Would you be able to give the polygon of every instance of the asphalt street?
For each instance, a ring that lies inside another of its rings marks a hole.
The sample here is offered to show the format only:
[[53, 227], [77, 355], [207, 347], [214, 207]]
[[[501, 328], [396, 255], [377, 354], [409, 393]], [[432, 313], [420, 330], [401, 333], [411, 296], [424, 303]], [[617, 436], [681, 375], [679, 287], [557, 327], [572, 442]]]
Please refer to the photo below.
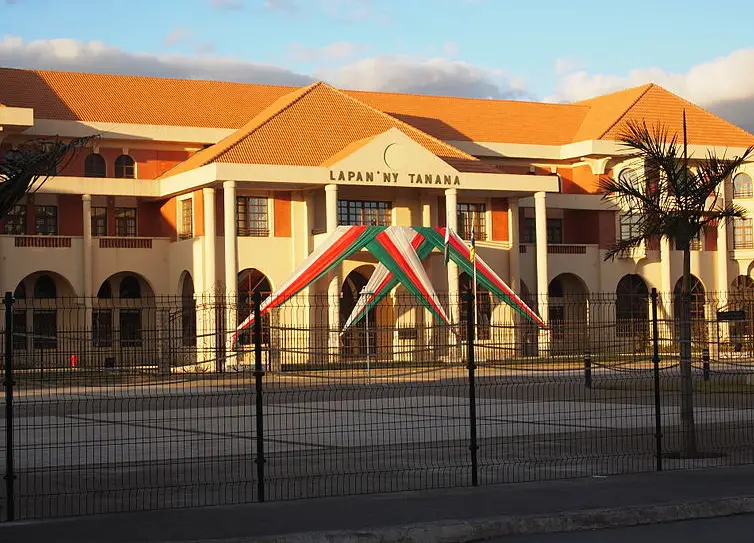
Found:
[[740, 515], [736, 516], [630, 527], [626, 528], [595, 530], [593, 531], [507, 537], [487, 541], [487, 543], [635, 543], [670, 543], [674, 542], [693, 543], [750, 543], [754, 538], [754, 515]]
[[[175, 507], [249, 503], [258, 500], [258, 432], [253, 384], [238, 379], [238, 383], [125, 387], [37, 390], [21, 389], [16, 406], [14, 458], [17, 472], [17, 501], [20, 518], [69, 515]], [[458, 373], [447, 379], [385, 383], [334, 379], [287, 379], [270, 377], [264, 396], [264, 468], [266, 499], [275, 500], [466, 486], [471, 483], [467, 385]], [[602, 375], [590, 390], [584, 387], [581, 376], [503, 377], [479, 381], [477, 389], [477, 425], [480, 484], [491, 484], [652, 471], [655, 467], [655, 412], [650, 388], [641, 379]], [[666, 470], [752, 462], [750, 403], [745, 395], [711, 395], [698, 401], [696, 413], [700, 445], [726, 454], [687, 460], [665, 459]], [[661, 412], [665, 445], [670, 449], [678, 444], [679, 411], [671, 396]], [[0, 461], [4, 461], [4, 438], [0, 429]]]

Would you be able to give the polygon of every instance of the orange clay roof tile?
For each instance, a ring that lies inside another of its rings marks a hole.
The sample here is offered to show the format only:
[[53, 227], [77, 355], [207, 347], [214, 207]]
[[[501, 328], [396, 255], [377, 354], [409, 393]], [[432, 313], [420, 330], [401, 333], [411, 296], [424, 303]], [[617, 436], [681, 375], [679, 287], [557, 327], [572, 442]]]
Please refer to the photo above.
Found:
[[184, 126], [208, 128], [238, 128], [276, 99], [297, 88], [210, 81], [30, 70], [0, 68], [0, 102], [20, 107], [31, 107], [35, 109], [35, 119], [80, 120], [92, 122]]
[[370, 106], [324, 83], [317, 83], [288, 94], [271, 105], [240, 129], [217, 144], [203, 150], [164, 174], [170, 176], [214, 162], [241, 164], [267, 164], [309, 166], [319, 166], [330, 163], [333, 157], [340, 154], [349, 146], [396, 127], [418, 143], [460, 171], [495, 173], [494, 168], [466, 153]]
[[560, 145], [571, 142], [574, 134], [588, 111], [589, 107], [564, 104], [541, 103], [506, 100], [496, 100], [367, 92], [349, 91], [352, 96], [443, 140], [450, 141], [500, 142], [511, 143]]
[[628, 110], [602, 135], [601, 139], [612, 140], [618, 139], [627, 122], [647, 120], [648, 125], [660, 124], [668, 129], [671, 134], [682, 134], [683, 113], [685, 109], [687, 120], [687, 136], [689, 144], [747, 147], [754, 144], [754, 135], [731, 123], [726, 121], [657, 85], [651, 85]]
[[[754, 136], [655, 85], [650, 84], [572, 104], [554, 104], [354, 91], [344, 93], [440, 140], [557, 145], [592, 139], [614, 139], [627, 119], [645, 117], [649, 122], [666, 121], [673, 130], [680, 122], [680, 111], [686, 107], [689, 118], [690, 141], [694, 143], [736, 146], [749, 144]], [[225, 82], [0, 68], [0, 102], [10, 106], [34, 108], [36, 119], [79, 120], [90, 122], [182, 126], [204, 128], [240, 129], [276, 101], [301, 88]]]

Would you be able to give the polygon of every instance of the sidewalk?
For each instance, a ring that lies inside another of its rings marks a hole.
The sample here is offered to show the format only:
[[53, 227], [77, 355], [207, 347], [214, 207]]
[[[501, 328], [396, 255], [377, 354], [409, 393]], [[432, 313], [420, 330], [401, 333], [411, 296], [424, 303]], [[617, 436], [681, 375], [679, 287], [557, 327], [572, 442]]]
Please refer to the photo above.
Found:
[[339, 542], [354, 541], [384, 542], [393, 541], [478, 541], [487, 538], [526, 533], [536, 533], [662, 522], [754, 512], [754, 466], [746, 466], [517, 484], [471, 488], [253, 504], [236, 506], [115, 514], [44, 521], [22, 521], [0, 524], [0, 541], [7, 543], [46, 541], [61, 543], [145, 543], [212, 541], [218, 543], [305, 541]]

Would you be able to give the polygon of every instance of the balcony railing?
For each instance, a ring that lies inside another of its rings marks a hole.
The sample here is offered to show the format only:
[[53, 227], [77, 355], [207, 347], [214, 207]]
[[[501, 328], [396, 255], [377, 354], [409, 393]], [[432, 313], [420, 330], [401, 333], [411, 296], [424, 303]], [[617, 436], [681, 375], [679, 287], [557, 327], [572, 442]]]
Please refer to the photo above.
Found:
[[15, 247], [51, 248], [71, 248], [71, 237], [62, 237], [54, 236], [40, 235], [38, 236], [19, 236], [15, 237]]
[[[547, 247], [548, 254], [587, 254], [587, 246], [578, 244], [549, 244]], [[530, 246], [534, 248], [534, 244], [525, 245], [524, 243], [519, 246], [519, 252], [525, 255], [528, 251]]]
[[108, 249], [116, 248], [117, 249], [152, 249], [152, 238], [119, 237], [101, 237], [99, 240], [99, 248]]

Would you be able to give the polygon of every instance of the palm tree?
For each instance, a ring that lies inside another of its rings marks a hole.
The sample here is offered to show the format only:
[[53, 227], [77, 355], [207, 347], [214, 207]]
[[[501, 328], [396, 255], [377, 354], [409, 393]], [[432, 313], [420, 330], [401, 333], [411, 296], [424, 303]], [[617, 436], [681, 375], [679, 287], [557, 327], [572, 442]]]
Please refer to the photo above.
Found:
[[59, 138], [51, 139], [34, 139], [19, 145], [18, 149], [5, 153], [0, 159], [0, 218], [6, 217], [16, 204], [28, 193], [32, 193], [39, 189], [45, 181], [66, 166], [79, 150], [86, 146], [96, 135], [65, 142]]
[[637, 168], [632, 176], [606, 177], [601, 180], [602, 198], [617, 204], [620, 209], [628, 210], [633, 226], [631, 235], [617, 241], [605, 255], [605, 260], [612, 259], [619, 254], [643, 244], [645, 240], [667, 238], [683, 251], [683, 269], [681, 289], [680, 311], [675, 317], [679, 322], [681, 382], [681, 421], [683, 436], [683, 453], [689, 457], [697, 454], [693, 404], [693, 386], [691, 366], [692, 327], [691, 322], [690, 266], [691, 244], [705, 227], [745, 216], [745, 210], [723, 199], [724, 184], [752, 155], [754, 148], [750, 147], [740, 156], [729, 158], [719, 157], [710, 149], [704, 158], [693, 159], [689, 157], [686, 133], [686, 116], [684, 110], [682, 140], [662, 125], [649, 128], [645, 122], [629, 121], [619, 136], [619, 140], [629, 156], [641, 160], [643, 168]]

